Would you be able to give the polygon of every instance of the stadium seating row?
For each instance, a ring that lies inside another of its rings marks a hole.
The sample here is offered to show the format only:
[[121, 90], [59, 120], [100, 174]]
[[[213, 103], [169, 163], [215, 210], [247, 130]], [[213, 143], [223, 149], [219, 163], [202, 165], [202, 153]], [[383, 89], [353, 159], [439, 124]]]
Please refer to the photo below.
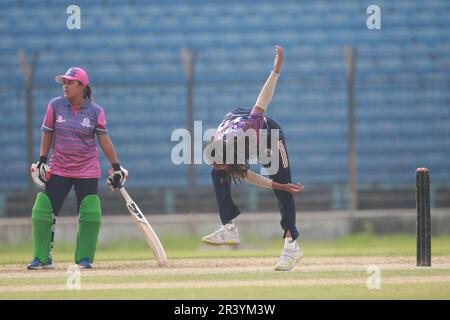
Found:
[[[286, 49], [285, 62], [275, 97], [267, 113], [282, 122], [287, 137], [294, 177], [299, 177], [304, 184], [344, 183], [348, 180], [347, 106], [345, 46], [358, 46], [354, 95], [356, 140], [358, 159], [358, 181], [363, 184], [409, 184], [416, 166], [428, 165], [433, 173], [433, 179], [444, 183], [449, 181], [450, 131], [450, 94], [448, 88], [450, 77], [450, 5], [444, 1], [379, 1], [382, 11], [382, 30], [369, 31], [365, 25], [367, 3], [356, 1], [285, 1], [281, 3], [254, 0], [244, 1], [232, 0], [225, 3], [202, 0], [182, 1], [105, 0], [97, 2], [86, 0], [76, 1], [82, 10], [82, 30], [66, 30], [65, 7], [56, 2], [3, 0], [0, 16], [0, 145], [9, 169], [0, 189], [23, 188], [27, 182], [26, 132], [20, 129], [26, 127], [24, 81], [17, 55], [19, 49], [26, 50], [28, 61], [34, 49], [39, 49], [40, 57], [34, 80], [34, 145], [39, 146], [39, 128], [49, 99], [62, 93], [53, 80], [55, 75], [64, 72], [70, 65], [80, 65], [88, 70], [96, 99], [105, 109], [111, 136], [119, 152], [121, 160], [133, 174], [130, 186], [186, 186], [187, 166], [174, 166], [170, 160], [171, 148], [177, 143], [170, 141], [172, 130], [186, 127], [186, 83], [180, 49], [186, 46], [196, 49], [198, 53], [195, 69], [194, 104], [194, 120], [203, 120], [203, 129], [214, 128], [226, 113], [239, 106], [251, 107], [270, 68], [273, 53], [271, 46], [280, 42]], [[196, 166], [199, 185], [209, 185], [209, 166]], [[108, 161], [101, 155], [103, 173], [107, 171]]]

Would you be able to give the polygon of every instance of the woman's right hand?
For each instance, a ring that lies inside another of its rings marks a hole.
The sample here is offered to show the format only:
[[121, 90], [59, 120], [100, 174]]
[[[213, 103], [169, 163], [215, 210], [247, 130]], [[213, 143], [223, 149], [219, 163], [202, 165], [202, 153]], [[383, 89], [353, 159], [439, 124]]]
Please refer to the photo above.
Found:
[[33, 181], [36, 185], [42, 189], [45, 189], [46, 184], [51, 178], [51, 172], [50, 167], [46, 164], [47, 158], [46, 156], [41, 156], [39, 161], [37, 163], [33, 163], [31, 166], [30, 171]]
[[275, 56], [273, 72], [279, 74], [280, 72], [281, 67], [283, 59], [283, 48], [279, 46], [275, 46], [276, 50], [276, 56]]
[[289, 183], [288, 184], [284, 184], [284, 191], [288, 192], [292, 194], [294, 194], [302, 192], [304, 190], [304, 186], [299, 183], [295, 184]]

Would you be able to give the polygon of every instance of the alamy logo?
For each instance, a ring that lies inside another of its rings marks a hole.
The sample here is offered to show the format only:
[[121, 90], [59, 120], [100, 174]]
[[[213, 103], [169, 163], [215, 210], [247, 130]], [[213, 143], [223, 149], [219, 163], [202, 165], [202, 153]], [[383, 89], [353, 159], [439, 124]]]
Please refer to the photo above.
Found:
[[71, 5], [67, 7], [66, 12], [67, 14], [71, 14], [69, 15], [66, 21], [66, 25], [69, 30], [77, 29], [81, 29], [81, 10], [79, 6], [75, 5]]
[[[172, 133], [171, 137], [171, 141], [179, 141], [172, 149], [171, 158], [173, 165], [190, 164], [200, 164], [205, 163], [209, 165], [216, 164], [255, 164], [259, 162], [261, 166], [261, 174], [273, 175], [277, 173], [279, 169], [279, 145], [273, 142], [270, 147], [268, 141], [278, 141], [280, 136], [279, 129], [271, 129], [270, 133], [265, 129], [261, 129], [257, 132], [253, 129], [249, 129], [244, 132], [236, 134], [232, 134], [230, 139], [225, 139], [213, 140], [217, 130], [213, 128], [208, 129], [203, 133], [202, 121], [194, 121], [193, 131], [193, 138], [189, 130], [182, 128], [175, 129]], [[281, 155], [283, 158], [283, 166], [288, 167], [286, 151]], [[207, 142], [204, 147], [203, 142]]]
[[87, 127], [90, 128], [91, 126], [89, 118], [84, 118], [81, 124], [83, 127]]
[[61, 123], [63, 123], [67, 120], [63, 119], [62, 115], [57, 115], [56, 122]]
[[68, 290], [81, 290], [81, 271], [79, 266], [77, 265], [70, 265], [67, 269], [67, 273], [68, 275], [66, 283], [66, 286]]
[[377, 289], [377, 290], [381, 289], [381, 270], [379, 266], [375, 265], [369, 265], [367, 269], [367, 273], [370, 274], [366, 282], [367, 288], [370, 290]]
[[366, 9], [367, 14], [371, 14], [370, 15], [366, 20], [366, 25], [369, 30], [380, 30], [381, 28], [381, 10], [379, 6], [377, 5], [371, 5]]

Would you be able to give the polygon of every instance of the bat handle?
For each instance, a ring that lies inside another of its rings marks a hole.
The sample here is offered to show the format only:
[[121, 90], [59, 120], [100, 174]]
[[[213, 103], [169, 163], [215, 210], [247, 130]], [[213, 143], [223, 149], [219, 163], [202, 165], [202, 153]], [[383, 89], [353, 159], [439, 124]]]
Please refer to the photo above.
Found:
[[120, 187], [120, 189], [119, 189], [122, 195], [126, 202], [126, 203], [130, 203], [133, 202], [133, 201], [124, 187], [122, 187], [124, 186]]

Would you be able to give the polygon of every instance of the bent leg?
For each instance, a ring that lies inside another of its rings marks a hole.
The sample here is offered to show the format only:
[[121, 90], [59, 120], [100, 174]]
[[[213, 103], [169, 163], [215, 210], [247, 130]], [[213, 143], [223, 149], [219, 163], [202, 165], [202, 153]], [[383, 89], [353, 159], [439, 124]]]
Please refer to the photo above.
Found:
[[216, 199], [219, 209], [219, 215], [223, 226], [228, 223], [235, 218], [241, 213], [238, 207], [234, 203], [231, 196], [231, 184], [229, 181], [225, 181], [226, 174], [224, 170], [220, 170], [212, 169], [211, 175], [213, 182], [215, 193]]
[[[281, 220], [280, 224], [284, 231], [283, 238], [286, 238], [287, 231], [289, 231], [293, 240], [294, 240], [300, 235], [296, 227], [296, 213], [294, 197], [291, 193], [284, 191], [274, 190], [275, 195], [277, 199], [281, 216]], [[288, 156], [285, 145], [285, 140], [283, 135], [281, 135], [281, 139], [278, 141], [279, 159], [279, 168], [277, 174], [269, 176], [274, 180], [279, 183], [292, 183], [291, 173], [290, 169]]]

